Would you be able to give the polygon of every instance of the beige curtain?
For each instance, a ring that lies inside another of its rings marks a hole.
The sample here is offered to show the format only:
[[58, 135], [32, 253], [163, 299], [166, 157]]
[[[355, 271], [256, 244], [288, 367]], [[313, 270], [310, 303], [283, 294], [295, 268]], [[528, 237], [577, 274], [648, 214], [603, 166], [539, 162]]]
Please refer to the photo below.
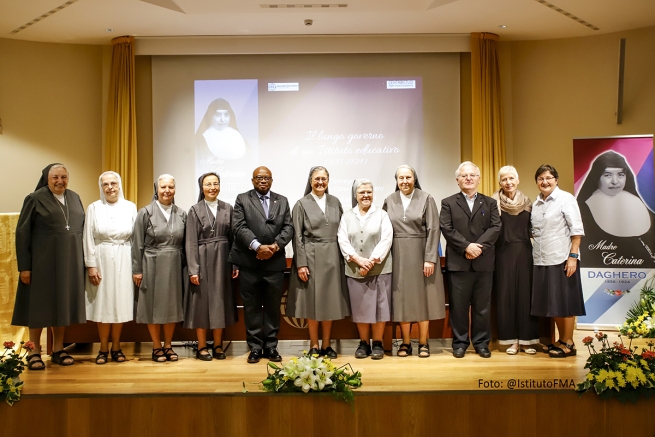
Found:
[[12, 326], [11, 322], [13, 314], [14, 305], [19, 277], [15, 248], [15, 232], [19, 214], [15, 213], [9, 214], [0, 214], [0, 355], [4, 350], [2, 344], [6, 341], [13, 341], [17, 346], [22, 341], [27, 341], [29, 338], [29, 332], [27, 327]]
[[110, 77], [106, 129], [105, 160], [105, 170], [117, 171], [121, 175], [125, 198], [136, 203], [138, 186], [137, 175], [137, 148], [135, 98], [135, 73], [134, 36], [125, 36], [112, 39], [113, 49]]
[[471, 33], [471, 70], [472, 92], [472, 154], [473, 162], [480, 167], [481, 175], [479, 191], [490, 196], [498, 187], [497, 173], [500, 168], [506, 164], [503, 116], [500, 86], [500, 80], [497, 47], [498, 35], [487, 33]]

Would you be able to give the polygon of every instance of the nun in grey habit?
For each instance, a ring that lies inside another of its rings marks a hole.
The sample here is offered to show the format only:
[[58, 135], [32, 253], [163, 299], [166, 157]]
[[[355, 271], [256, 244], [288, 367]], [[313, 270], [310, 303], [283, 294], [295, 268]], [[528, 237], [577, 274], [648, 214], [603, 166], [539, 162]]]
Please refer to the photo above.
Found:
[[400, 322], [403, 341], [398, 351], [399, 356], [411, 355], [412, 351], [410, 339], [410, 322], [419, 322], [419, 357], [428, 357], [430, 354], [427, 340], [429, 320], [441, 319], [445, 318], [445, 305], [444, 288], [438, 249], [440, 237], [439, 212], [433, 197], [421, 189], [415, 170], [407, 165], [401, 165], [396, 172], [396, 191], [387, 197], [382, 208], [388, 213], [394, 230], [392, 250], [393, 262], [392, 289], [393, 313], [393, 321]]
[[[310, 331], [310, 354], [318, 353], [335, 359], [337, 355], [330, 345], [330, 337], [331, 321], [342, 319], [350, 315], [350, 309], [343, 257], [338, 245], [337, 234], [343, 210], [339, 200], [328, 193], [329, 174], [324, 167], [313, 167], [310, 172], [304, 196], [295, 204], [292, 214], [294, 233], [292, 241], [294, 253], [290, 281], [286, 312], [288, 316], [308, 319]], [[318, 350], [318, 321], [323, 322], [322, 349]]]
[[[227, 262], [233, 238], [232, 229], [232, 206], [226, 202], [220, 201], [217, 197], [220, 191], [220, 177], [215, 173], [210, 172], [202, 175], [198, 180], [200, 190], [198, 202], [189, 209], [186, 227], [186, 253], [190, 285], [189, 292], [185, 294], [184, 307], [184, 328], [196, 329], [198, 337], [198, 350], [196, 354], [197, 359], [209, 361], [213, 358], [226, 359], [222, 347], [222, 329], [235, 323], [237, 319], [237, 311], [232, 288], [232, 278], [238, 277], [239, 271]], [[213, 330], [214, 349], [211, 355], [206, 344], [206, 329]]]
[[[133, 278], [138, 288], [135, 319], [137, 323], [146, 323], [153, 341], [152, 360], [156, 362], [177, 361], [178, 356], [173, 350], [171, 344], [176, 323], [183, 320], [183, 290], [186, 279], [183, 275], [186, 212], [174, 205], [175, 183], [173, 176], [164, 174], [160, 176], [155, 184], [155, 193], [151, 203], [138, 211], [132, 238], [132, 266]], [[162, 348], [160, 336], [161, 325], [164, 325], [164, 345]]]

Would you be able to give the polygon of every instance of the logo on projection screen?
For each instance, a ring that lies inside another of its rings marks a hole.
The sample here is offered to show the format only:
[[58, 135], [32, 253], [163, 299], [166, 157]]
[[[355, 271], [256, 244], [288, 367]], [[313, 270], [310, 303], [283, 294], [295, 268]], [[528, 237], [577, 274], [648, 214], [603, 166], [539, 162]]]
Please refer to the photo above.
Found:
[[268, 83], [268, 91], [299, 91], [299, 83]]
[[387, 82], [386, 80], [387, 88], [388, 89], [416, 89], [416, 81], [414, 80], [388, 80]]
[[285, 290], [282, 297], [280, 309], [283, 320], [287, 323], [295, 328], [304, 329], [302, 328], [307, 328], [307, 321], [303, 318], [288, 317], [286, 313], [287, 302], [288, 298], [288, 290]]

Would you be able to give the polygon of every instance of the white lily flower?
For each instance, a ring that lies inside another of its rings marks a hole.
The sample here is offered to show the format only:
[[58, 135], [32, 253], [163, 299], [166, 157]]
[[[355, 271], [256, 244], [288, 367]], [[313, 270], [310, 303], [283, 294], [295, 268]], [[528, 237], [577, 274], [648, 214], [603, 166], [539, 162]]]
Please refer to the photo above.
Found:
[[324, 389], [323, 388], [327, 385], [333, 384], [332, 383], [332, 379], [331, 381], [330, 377], [332, 374], [332, 372], [327, 372], [317, 371], [316, 374], [316, 378], [317, 376], [316, 382], [318, 386], [319, 391]]
[[294, 385], [300, 387], [306, 394], [311, 389], [317, 386], [316, 383], [316, 377], [312, 371], [305, 371], [294, 381]]

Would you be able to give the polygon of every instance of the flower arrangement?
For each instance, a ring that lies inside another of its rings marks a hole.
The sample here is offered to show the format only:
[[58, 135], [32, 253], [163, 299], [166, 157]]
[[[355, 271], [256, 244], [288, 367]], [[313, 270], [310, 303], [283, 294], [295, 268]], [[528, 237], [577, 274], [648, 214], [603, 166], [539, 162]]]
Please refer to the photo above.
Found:
[[655, 338], [655, 320], [653, 316], [655, 316], [655, 288], [654, 286], [655, 276], [646, 281], [640, 292], [640, 300], [634, 303], [628, 311], [626, 315], [626, 320], [623, 325], [618, 328], [622, 335], [627, 336], [650, 338]]
[[24, 359], [28, 352], [34, 349], [34, 343], [29, 341], [19, 343], [24, 351], [18, 352], [14, 350], [15, 344], [12, 340], [3, 343], [4, 350], [0, 358], [0, 400], [4, 400], [11, 406], [20, 399], [23, 383], [19, 378], [25, 367]]
[[605, 293], [612, 296], [620, 297], [631, 292], [631, 290], [622, 290], [604, 289]]
[[602, 344], [598, 352], [593, 344], [594, 338], [590, 336], [585, 337], [582, 341], [588, 347], [590, 355], [585, 366], [589, 371], [584, 382], [578, 384], [575, 390], [582, 394], [592, 389], [602, 398], [616, 397], [623, 402], [630, 399], [633, 403], [641, 396], [648, 397], [655, 392], [655, 352], [653, 348], [654, 342], [648, 342], [649, 350], [643, 349], [641, 353], [637, 352], [638, 347], [632, 347], [632, 338], [627, 348], [623, 343], [622, 337], [618, 336], [621, 342], [613, 342], [611, 346], [606, 334], [599, 332], [594, 335], [596, 340]]
[[[302, 357], [295, 357], [281, 367], [269, 361], [267, 369], [268, 377], [260, 383], [265, 391], [280, 393], [297, 392], [309, 393], [314, 392], [326, 392], [334, 394], [337, 398], [350, 403], [354, 401], [354, 394], [352, 390], [362, 386], [361, 374], [359, 371], [355, 372], [349, 364], [336, 368], [329, 358], [322, 358], [316, 355], [310, 355], [305, 352]], [[268, 368], [273, 369], [271, 373]]]

